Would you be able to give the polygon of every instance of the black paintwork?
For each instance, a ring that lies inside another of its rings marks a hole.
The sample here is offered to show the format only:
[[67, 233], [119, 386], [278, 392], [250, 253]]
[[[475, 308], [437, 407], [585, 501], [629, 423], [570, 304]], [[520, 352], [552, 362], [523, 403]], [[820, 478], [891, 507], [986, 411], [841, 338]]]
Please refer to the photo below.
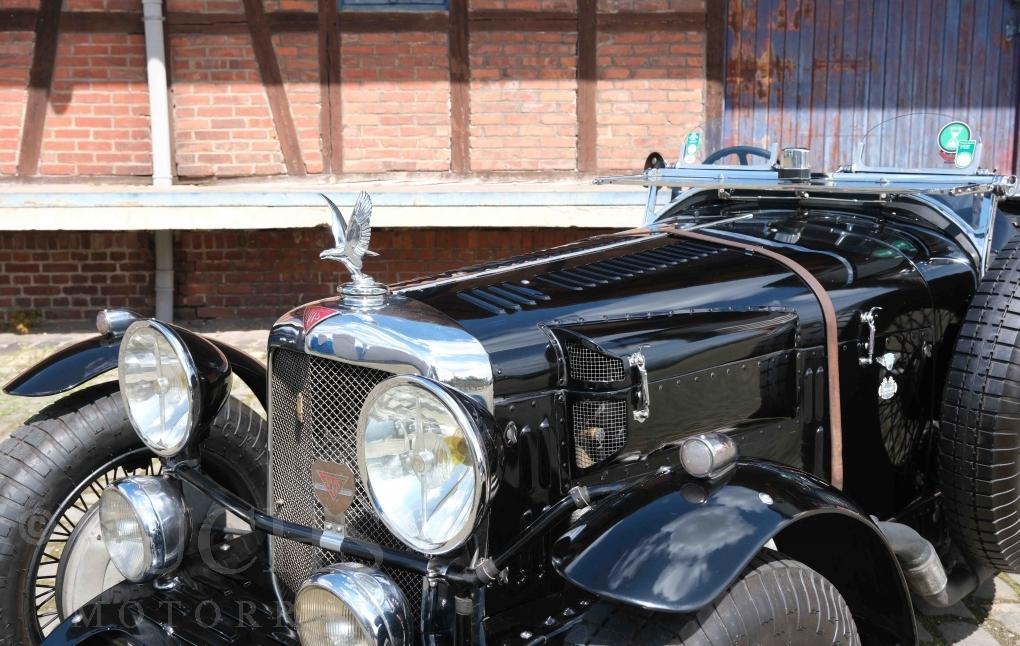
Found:
[[232, 371], [231, 366], [223, 352], [209, 340], [193, 332], [175, 325], [168, 325], [178, 336], [187, 349], [194, 363], [199, 381], [199, 391], [201, 398], [200, 417], [198, 423], [199, 434], [191, 440], [192, 445], [201, 441], [206, 431], [225, 403], [230, 392]]
[[[68, 391], [116, 368], [118, 363], [118, 355], [122, 337], [96, 336], [67, 347], [47, 357], [12, 379], [3, 389], [8, 395], [34, 397], [53, 395]], [[253, 392], [263, 408], [267, 409], [267, 371], [263, 364], [246, 353], [229, 345], [174, 326], [177, 330], [187, 334], [189, 339], [200, 339], [218, 349], [227, 359], [232, 370]]]
[[[523, 631], [538, 640], [560, 634], [579, 607], [545, 627], [535, 604], [574, 606], [592, 599], [581, 591], [670, 611], [693, 611], [714, 598], [768, 540], [833, 581], [850, 603], [863, 635], [875, 643], [913, 643], [914, 629], [910, 600], [898, 565], [869, 516], [908, 521], [939, 547], [946, 545], [937, 515], [933, 424], [955, 335], [977, 283], [976, 251], [955, 226], [916, 216], [928, 206], [908, 200], [895, 206], [789, 200], [729, 202], [704, 192], [683, 213], [700, 219], [749, 217], [716, 225], [710, 235], [767, 247], [802, 264], [822, 283], [837, 310], [846, 484], [841, 493], [827, 485], [830, 464], [823, 322], [817, 298], [795, 274], [776, 261], [716, 244], [683, 240], [661, 225], [605, 236], [399, 287], [404, 295], [451, 317], [483, 344], [493, 364], [496, 442], [509, 421], [519, 429], [517, 439], [501, 446], [499, 491], [472, 544], [495, 556], [514, 543], [545, 509], [563, 500], [571, 486], [611, 482], [630, 488], [599, 503], [573, 523], [562, 521], [510, 559], [504, 580], [473, 594], [486, 631], [515, 642]], [[585, 468], [577, 466], [571, 424], [571, 404], [589, 397], [627, 401], [628, 436], [625, 445], [608, 459]], [[645, 355], [650, 383], [650, 417], [642, 423], [631, 418], [639, 384], [635, 370], [606, 385], [573, 379], [563, 349], [570, 341], [621, 360], [638, 351]], [[743, 463], [719, 482], [694, 482], [679, 471], [677, 445], [686, 436], [714, 429], [735, 438]], [[466, 591], [452, 580], [425, 596], [430, 643], [447, 639], [452, 596]], [[860, 315], [879, 306], [875, 354], [897, 353], [893, 369], [860, 363], [868, 333]], [[1002, 216], [994, 223], [993, 249], [1013, 233], [1013, 223]], [[877, 385], [888, 376], [898, 381], [898, 396], [881, 400]]]
[[[428, 282], [403, 292], [449, 314], [482, 342], [493, 360], [498, 426], [511, 420], [534, 429], [534, 415], [508, 406], [519, 399], [542, 400], [549, 420], [545, 448], [519, 447], [533, 455], [557, 454], [568, 477], [543, 489], [517, 489], [503, 498], [515, 509], [523, 497], [546, 504], [563, 492], [571, 479], [587, 475], [572, 467], [566, 416], [570, 398], [591, 393], [561, 380], [563, 359], [553, 338], [560, 329], [581, 335], [609, 354], [622, 357], [641, 348], [647, 359], [652, 386], [650, 419], [642, 424], [631, 423], [628, 444], [609, 465], [631, 463], [631, 476], [641, 471], [640, 459], [696, 432], [731, 426], [741, 429], [741, 455], [772, 460], [825, 475], [826, 450], [815, 451], [815, 430], [825, 420], [824, 379], [813, 376], [824, 366], [822, 323], [817, 301], [800, 280], [775, 261], [717, 246], [678, 240], [654, 228], [607, 236], [560, 249], [553, 260], [492, 275], [468, 273], [463, 280], [432, 287]], [[872, 512], [886, 517], [921, 494], [912, 460], [925, 441], [940, 384], [932, 375], [942, 374], [955, 329], [974, 290], [976, 274], [970, 258], [950, 236], [911, 220], [896, 220], [879, 208], [838, 211], [776, 208], [746, 208], [753, 218], [720, 226], [711, 233], [757, 243], [787, 255], [808, 268], [827, 289], [839, 314], [848, 494]], [[891, 350], [904, 354], [896, 378], [905, 378], [904, 397], [881, 404], [877, 392], [884, 368], [858, 365], [866, 335], [859, 314], [879, 306], [877, 356]], [[494, 287], [506, 291], [514, 286], [535, 291], [529, 302], [500, 306]], [[564, 249], [584, 252], [562, 260]], [[761, 440], [760, 429], [780, 430]]]
[[[712, 481], [696, 480], [677, 467], [658, 472], [600, 503], [570, 526], [552, 546], [551, 559], [556, 570], [572, 583], [598, 597], [668, 612], [694, 612], [715, 600], [767, 542], [774, 539], [785, 550], [783, 530], [815, 515], [838, 515], [847, 521], [843, 534], [855, 537], [855, 544], [873, 541], [886, 551], [873, 558], [884, 558], [899, 580], [886, 588], [884, 603], [871, 609], [875, 616], [885, 616], [890, 620], [878, 629], [874, 624], [866, 627], [907, 644], [913, 639], [913, 625], [897, 621], [896, 607], [910, 616], [910, 602], [893, 556], [875, 525], [867, 520], [863, 510], [837, 490], [813, 476], [765, 461], [741, 461], [729, 472]], [[797, 559], [798, 545], [788, 555]]]
[[33, 397], [53, 395], [68, 391], [117, 367], [120, 337], [97, 336], [77, 343], [57, 351], [15, 377], [3, 387], [3, 391], [8, 395]]

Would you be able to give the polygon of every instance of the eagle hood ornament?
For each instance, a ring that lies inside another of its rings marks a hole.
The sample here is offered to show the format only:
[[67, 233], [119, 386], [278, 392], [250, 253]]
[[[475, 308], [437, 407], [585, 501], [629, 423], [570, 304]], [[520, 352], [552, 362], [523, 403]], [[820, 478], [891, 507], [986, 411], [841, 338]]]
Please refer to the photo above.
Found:
[[334, 238], [335, 247], [320, 252], [320, 259], [341, 262], [351, 274], [352, 282], [340, 285], [337, 290], [344, 298], [345, 302], [363, 306], [383, 303], [388, 293], [388, 289], [363, 272], [363, 257], [379, 255], [370, 251], [372, 202], [368, 194], [363, 191], [358, 194], [349, 220], [345, 220], [338, 206], [325, 195], [320, 194], [329, 207], [331, 214], [331, 231]]

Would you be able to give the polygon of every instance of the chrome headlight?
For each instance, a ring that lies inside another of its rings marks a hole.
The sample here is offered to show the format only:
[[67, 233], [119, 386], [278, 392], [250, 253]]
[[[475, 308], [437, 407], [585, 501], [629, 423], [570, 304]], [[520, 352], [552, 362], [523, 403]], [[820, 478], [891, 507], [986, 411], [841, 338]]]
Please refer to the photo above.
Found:
[[229, 393], [231, 371], [226, 358], [213, 344], [197, 335], [155, 320], [145, 320], [132, 323], [125, 333], [119, 351], [119, 383], [130, 421], [142, 441], [154, 452], [163, 457], [171, 457], [181, 452], [194, 440], [195, 433], [218, 412]]
[[376, 646], [382, 644], [401, 646], [410, 643], [412, 632], [409, 608], [399, 588], [386, 576], [367, 566], [355, 563], [345, 563], [332, 566], [314, 575], [303, 583], [296, 596], [294, 610], [300, 642], [304, 646]]
[[187, 510], [180, 492], [165, 478], [153, 476], [138, 476], [116, 482], [104, 491], [101, 497], [99, 510], [101, 533], [110, 558], [114, 565], [126, 579], [135, 582], [145, 581], [170, 571], [180, 564], [187, 546], [189, 521]]
[[492, 471], [488, 442], [476, 418], [454, 394], [433, 381], [418, 376], [397, 376], [380, 383], [368, 396], [360, 415], [358, 429], [358, 451], [361, 476], [375, 508], [385, 525], [400, 539], [412, 548], [427, 554], [443, 554], [461, 546], [474, 529], [482, 509], [491, 496], [490, 486]]

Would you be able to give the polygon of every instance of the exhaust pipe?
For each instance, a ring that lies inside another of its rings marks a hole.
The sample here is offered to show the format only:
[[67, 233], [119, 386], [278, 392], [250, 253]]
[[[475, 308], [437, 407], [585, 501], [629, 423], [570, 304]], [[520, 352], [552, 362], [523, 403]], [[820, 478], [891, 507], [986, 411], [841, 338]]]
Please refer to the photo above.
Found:
[[964, 563], [959, 564], [947, 573], [933, 545], [909, 526], [893, 522], [877, 522], [890, 547], [902, 566], [904, 574], [911, 592], [930, 606], [941, 608], [952, 606], [976, 589], [980, 583], [978, 575]]

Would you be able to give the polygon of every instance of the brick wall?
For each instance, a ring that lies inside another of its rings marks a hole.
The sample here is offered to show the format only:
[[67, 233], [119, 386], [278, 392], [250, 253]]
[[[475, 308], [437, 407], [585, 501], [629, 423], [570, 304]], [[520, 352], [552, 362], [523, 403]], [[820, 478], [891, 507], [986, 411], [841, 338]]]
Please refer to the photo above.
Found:
[[144, 39], [141, 35], [73, 33], [59, 39], [53, 82], [48, 104], [38, 173], [50, 176], [86, 175], [151, 175], [149, 107], [146, 80]]
[[[345, 270], [337, 264], [318, 260], [319, 251], [332, 242], [326, 227], [316, 229], [215, 232], [180, 232], [176, 237], [175, 276], [177, 291], [175, 315], [182, 320], [218, 318], [273, 318], [301, 303], [334, 295], [337, 282], [346, 279]], [[597, 229], [378, 229], [373, 231], [373, 245], [382, 255], [365, 260], [365, 271], [381, 282], [391, 283], [565, 243], [602, 232]], [[266, 249], [273, 249], [273, 263], [266, 263]]]
[[576, 33], [543, 32], [533, 33], [511, 32], [495, 32], [472, 40], [470, 46], [471, 84], [471, 123], [470, 130], [471, 166], [474, 171], [567, 171], [576, 169], [577, 130]]
[[[173, 14], [236, 16], [219, 34], [214, 27], [184, 33], [171, 28], [169, 58], [176, 172], [181, 179], [286, 175], [284, 159], [241, 0], [167, 0], [167, 11]], [[375, 30], [370, 33], [343, 32], [340, 42], [343, 173], [448, 172], [451, 166], [451, 95], [448, 31], [444, 16], [431, 31]], [[561, 31], [482, 30], [469, 35], [469, 172], [568, 173], [577, 171], [577, 22], [567, 19]], [[60, 33], [38, 172], [42, 176], [137, 176], [141, 179], [151, 172], [144, 41], [141, 34], [64, 32]], [[602, 171], [637, 168], [649, 150], [677, 151], [684, 129], [705, 120], [705, 30], [649, 29], [647, 15], [644, 28], [598, 32], [596, 81], [597, 159]], [[322, 110], [316, 0], [263, 0], [266, 12], [302, 12], [313, 18], [302, 27], [277, 28], [271, 38], [306, 173], [323, 173], [321, 122]], [[34, 33], [0, 31], [0, 177], [14, 175], [24, 119], [25, 90], [32, 60]], [[705, 13], [705, 0], [598, 0], [599, 11], [660, 13], [667, 12]], [[469, 0], [469, 11], [524, 10], [568, 13], [576, 11], [577, 0]], [[66, 0], [64, 11], [139, 12], [138, 0]], [[0, 0], [0, 10], [35, 9], [39, 0]]]
[[98, 310], [107, 307], [126, 307], [151, 315], [154, 301], [153, 266], [153, 243], [151, 234], [140, 232], [107, 233], [87, 232], [34, 232], [0, 232], [0, 321], [7, 322], [17, 313], [44, 320], [75, 320], [92, 318]]
[[[331, 242], [327, 228], [310, 229], [186, 232], [175, 233], [175, 316], [180, 320], [247, 318], [271, 319], [300, 304], [334, 294], [336, 283], [346, 275], [339, 265], [318, 260], [318, 253]], [[103, 307], [127, 307], [151, 316], [154, 306], [154, 239], [149, 232], [100, 233], [96, 232], [0, 232], [0, 324], [26, 314], [44, 321], [89, 320]], [[373, 232], [373, 247], [383, 254], [366, 260], [366, 270], [377, 279], [389, 283], [562, 244], [604, 231], [592, 229], [379, 229]]]
[[244, 34], [189, 35], [171, 38], [171, 46], [174, 81], [172, 98], [175, 153], [178, 175], [186, 177], [223, 177], [277, 175], [286, 173], [283, 156], [273, 128], [272, 114], [261, 82], [248, 35]]
[[344, 172], [375, 173], [389, 171], [445, 171], [450, 169], [450, 91], [449, 72], [446, 64], [448, 47], [446, 33], [405, 33], [345, 34], [341, 51]]
[[598, 164], [601, 169], [639, 169], [649, 151], [658, 150], [669, 160], [674, 160], [679, 152], [683, 134], [704, 121], [704, 34], [696, 32], [663, 33], [661, 32], [600, 34], [597, 48], [598, 76], [597, 84]]

